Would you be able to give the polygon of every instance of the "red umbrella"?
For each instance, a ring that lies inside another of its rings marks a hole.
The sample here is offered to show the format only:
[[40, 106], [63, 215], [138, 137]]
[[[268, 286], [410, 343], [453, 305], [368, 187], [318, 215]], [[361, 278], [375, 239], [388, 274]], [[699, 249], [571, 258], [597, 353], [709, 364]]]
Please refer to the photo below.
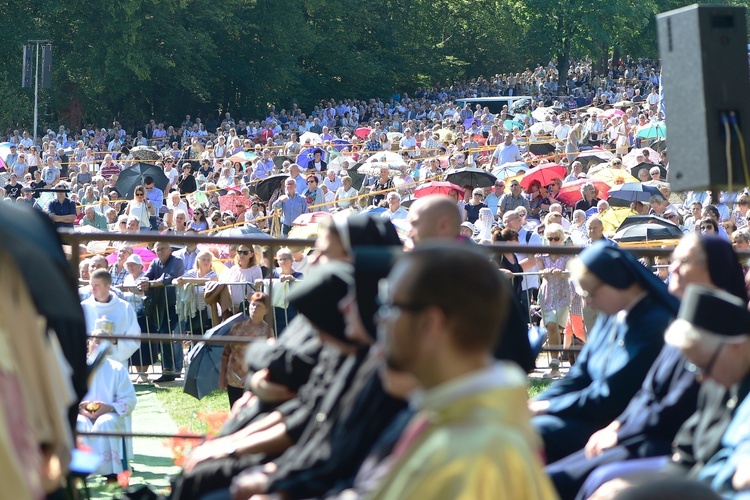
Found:
[[521, 180], [520, 184], [524, 189], [529, 189], [531, 183], [536, 180], [540, 182], [543, 187], [549, 184], [555, 179], [563, 179], [567, 173], [566, 167], [558, 164], [541, 164], [541, 165], [527, 172]]
[[297, 217], [293, 222], [293, 226], [304, 226], [310, 224], [316, 223], [320, 223], [327, 219], [329, 219], [333, 216], [327, 212], [307, 212], [309, 213], [304, 213]]
[[448, 196], [451, 190], [455, 190], [459, 193], [459, 198], [463, 198], [464, 194], [464, 190], [459, 186], [450, 182], [442, 181], [431, 181], [433, 182], [428, 182], [419, 187], [415, 190], [414, 195], [417, 199], [426, 196], [436, 194]]
[[370, 133], [372, 132], [372, 128], [368, 127], [360, 127], [355, 130], [354, 134], [358, 137], [362, 139], [363, 139], [367, 138]]
[[569, 206], [574, 206], [576, 202], [582, 199], [581, 188], [584, 184], [589, 183], [593, 184], [598, 191], [597, 198], [605, 200], [609, 197], [609, 191], [610, 187], [605, 183], [599, 180], [585, 178], [587, 179], [580, 179], [566, 183], [562, 186], [556, 198]]
[[250, 203], [248, 199], [244, 196], [232, 195], [226, 195], [219, 197], [220, 208], [221, 212], [230, 211], [235, 215], [246, 209], [250, 207]]

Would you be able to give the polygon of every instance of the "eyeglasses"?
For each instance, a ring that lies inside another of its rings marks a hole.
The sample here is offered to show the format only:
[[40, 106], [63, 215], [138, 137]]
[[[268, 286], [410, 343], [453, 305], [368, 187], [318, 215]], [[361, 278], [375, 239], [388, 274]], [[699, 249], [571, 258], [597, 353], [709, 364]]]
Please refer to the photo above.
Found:
[[135, 196], [141, 197], [146, 195], [143, 193], [135, 193]]
[[316, 184], [317, 182], [318, 181], [310, 180], [312, 181], [307, 181], [307, 184]]
[[509, 186], [512, 188], [519, 187], [519, 184], [518, 183], [514, 183]]
[[248, 255], [251, 253], [250, 250], [238, 250], [237, 253], [243, 255], [247, 256]]
[[710, 375], [714, 367], [723, 348], [724, 343], [720, 343], [712, 355], [705, 367], [701, 367], [693, 363], [690, 364], [690, 366], [696, 375], [706, 377]]
[[577, 294], [584, 298], [592, 298], [593, 296], [604, 284], [603, 282], [598, 282], [596, 286], [595, 286], [590, 290], [586, 290], [581, 287], [580, 283], [574, 282], [574, 287]]
[[413, 313], [417, 313], [422, 311], [430, 306], [429, 304], [417, 304], [395, 303], [382, 303], [377, 311], [377, 316], [381, 319], [385, 319], [392, 318], [396, 315], [398, 310], [406, 311]]
[[557, 236], [545, 236], [546, 239], [551, 242], [557, 242], [561, 241], [561, 238]]

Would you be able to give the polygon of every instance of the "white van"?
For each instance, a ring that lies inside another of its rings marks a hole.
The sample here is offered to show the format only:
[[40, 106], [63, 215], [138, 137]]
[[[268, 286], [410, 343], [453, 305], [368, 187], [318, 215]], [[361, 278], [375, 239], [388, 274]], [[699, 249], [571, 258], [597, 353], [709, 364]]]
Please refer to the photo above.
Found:
[[496, 114], [502, 111], [503, 106], [507, 106], [508, 111], [510, 114], [513, 103], [523, 99], [529, 100], [529, 102], [534, 99], [530, 96], [499, 96], [495, 97], [462, 98], [456, 100], [457, 105], [461, 110], [468, 103], [473, 111], [478, 103], [482, 108], [487, 107], [492, 114]]

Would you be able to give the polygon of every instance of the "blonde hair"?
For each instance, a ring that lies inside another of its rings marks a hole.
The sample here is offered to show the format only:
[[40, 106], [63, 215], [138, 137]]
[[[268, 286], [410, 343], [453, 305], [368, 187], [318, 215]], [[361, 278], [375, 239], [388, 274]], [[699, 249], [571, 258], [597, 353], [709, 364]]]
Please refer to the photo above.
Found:
[[548, 223], [550, 224], [545, 223], [545, 231], [544, 229], [545, 239], [547, 234], [554, 234], [560, 237], [563, 242], [567, 236], [564, 229], [562, 225], [555, 223]]

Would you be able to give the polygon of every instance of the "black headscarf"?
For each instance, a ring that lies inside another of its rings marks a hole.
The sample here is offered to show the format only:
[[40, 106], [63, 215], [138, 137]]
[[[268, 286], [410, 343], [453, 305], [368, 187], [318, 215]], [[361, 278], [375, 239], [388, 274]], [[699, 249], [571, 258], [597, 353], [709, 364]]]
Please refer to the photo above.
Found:
[[739, 259], [732, 246], [729, 242], [717, 236], [699, 236], [699, 242], [707, 257], [707, 266], [712, 283], [717, 287], [726, 291], [742, 299], [746, 305], [749, 301], [745, 285], [744, 274]]
[[398, 257], [404, 252], [399, 248], [385, 248], [364, 247], [355, 251], [354, 258], [354, 285], [359, 313], [364, 326], [371, 338], [376, 340], [376, 328], [374, 317], [379, 304], [377, 300], [378, 290], [378, 285], [381, 279], [386, 278]]
[[352, 343], [346, 336], [344, 319], [338, 308], [338, 304], [346, 295], [353, 282], [353, 268], [351, 264], [340, 262], [329, 262], [329, 263], [313, 266], [304, 280], [300, 280], [290, 292], [288, 297], [290, 305], [295, 308], [320, 330], [343, 342]]
[[375, 215], [360, 214], [343, 219], [338, 219], [334, 218], [335, 226], [342, 244], [347, 252], [351, 254], [355, 248], [362, 246], [401, 246], [401, 242], [393, 224], [388, 219]]

